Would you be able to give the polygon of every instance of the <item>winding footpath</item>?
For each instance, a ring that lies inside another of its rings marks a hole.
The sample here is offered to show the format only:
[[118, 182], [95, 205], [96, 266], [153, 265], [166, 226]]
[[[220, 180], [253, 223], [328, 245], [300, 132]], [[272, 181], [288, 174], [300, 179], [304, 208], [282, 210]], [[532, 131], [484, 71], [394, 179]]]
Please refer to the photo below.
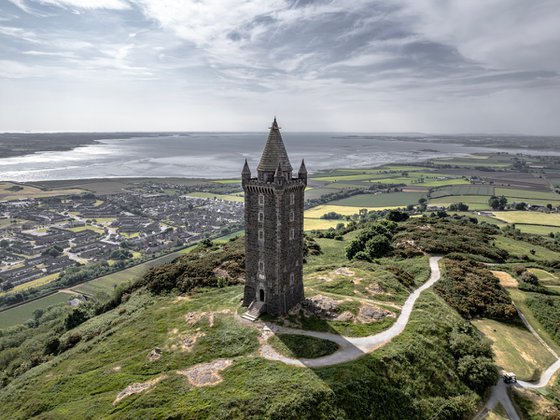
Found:
[[431, 275], [428, 281], [418, 288], [409, 296], [402, 307], [401, 313], [394, 324], [386, 330], [370, 336], [362, 337], [347, 337], [331, 333], [309, 331], [290, 328], [269, 324], [266, 329], [271, 333], [278, 334], [292, 334], [310, 336], [335, 342], [341, 347], [338, 351], [330, 355], [312, 359], [299, 359], [287, 357], [280, 354], [269, 345], [265, 343], [261, 348], [261, 355], [268, 360], [280, 361], [289, 365], [316, 368], [329, 366], [354, 360], [383, 346], [402, 333], [409, 321], [415, 302], [423, 291], [431, 287], [440, 279], [441, 275], [439, 264], [440, 257], [430, 257], [429, 262]]
[[[415, 302], [423, 291], [433, 286], [441, 277], [439, 261], [442, 257], [430, 257], [429, 262], [431, 273], [429, 280], [417, 289], [408, 297], [403, 306], [400, 314], [395, 323], [388, 329], [377, 334], [365, 337], [347, 337], [331, 333], [310, 331], [284, 327], [273, 324], [267, 324], [264, 329], [261, 351], [261, 355], [269, 360], [279, 361], [289, 365], [302, 367], [317, 368], [330, 366], [354, 360], [383, 346], [403, 332], [409, 321]], [[273, 334], [291, 334], [309, 336], [335, 342], [341, 347], [338, 351], [330, 355], [318, 358], [310, 359], [301, 358], [299, 359], [283, 356], [266, 343], [266, 339]], [[490, 397], [481, 411], [475, 418], [476, 420], [483, 419], [499, 402], [503, 407], [511, 420], [516, 420], [520, 418], [513, 405], [507, 391], [508, 386], [501, 378], [492, 389]], [[543, 372], [538, 382], [534, 383], [519, 380], [516, 385], [525, 388], [540, 388], [546, 386], [552, 378], [560, 369], [560, 358]], [[558, 359], [557, 354], [551, 349], [526, 320], [522, 313], [519, 313], [522, 320], [541, 343]]]

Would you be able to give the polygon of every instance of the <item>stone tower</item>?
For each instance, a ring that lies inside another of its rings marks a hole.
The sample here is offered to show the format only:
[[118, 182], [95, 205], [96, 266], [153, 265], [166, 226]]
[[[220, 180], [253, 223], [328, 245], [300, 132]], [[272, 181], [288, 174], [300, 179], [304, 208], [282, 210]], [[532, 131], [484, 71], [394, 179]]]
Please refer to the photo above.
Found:
[[296, 178], [292, 174], [292, 167], [285, 149], [277, 122], [274, 118], [260, 162], [257, 168], [257, 176], [253, 178], [246, 160], [242, 172], [242, 184], [245, 195], [245, 218], [246, 278], [243, 305], [249, 307], [249, 312], [256, 316], [265, 312], [275, 316], [286, 314], [293, 306], [304, 300], [303, 275], [303, 241], [304, 191], [307, 184], [307, 172], [303, 160]]

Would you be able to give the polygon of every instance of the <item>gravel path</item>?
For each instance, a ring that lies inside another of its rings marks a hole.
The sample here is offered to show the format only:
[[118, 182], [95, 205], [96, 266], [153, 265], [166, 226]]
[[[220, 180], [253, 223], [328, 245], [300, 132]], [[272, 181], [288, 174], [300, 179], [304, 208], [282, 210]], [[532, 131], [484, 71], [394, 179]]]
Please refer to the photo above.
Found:
[[283, 327], [272, 324], [267, 326], [273, 333], [305, 335], [332, 341], [340, 345], [341, 349], [330, 355], [312, 359], [297, 359], [284, 356], [275, 351], [271, 346], [266, 344], [261, 347], [261, 353], [266, 359], [280, 361], [289, 365], [315, 368], [329, 366], [354, 360], [365, 354], [370, 353], [389, 342], [395, 337], [402, 333], [408, 322], [415, 303], [422, 292], [432, 286], [439, 280], [441, 275], [438, 262], [442, 257], [430, 257], [429, 261], [431, 272], [429, 280], [413, 292], [407, 299], [403, 306], [400, 314], [395, 323], [388, 329], [380, 333], [365, 337], [347, 337], [330, 333], [309, 331]]

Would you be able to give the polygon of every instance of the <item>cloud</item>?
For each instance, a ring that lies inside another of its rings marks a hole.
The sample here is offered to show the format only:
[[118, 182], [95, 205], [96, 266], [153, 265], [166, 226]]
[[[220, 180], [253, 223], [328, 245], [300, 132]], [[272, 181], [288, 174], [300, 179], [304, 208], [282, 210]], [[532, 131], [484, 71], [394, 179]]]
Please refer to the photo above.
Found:
[[[313, 108], [322, 125], [326, 116], [351, 122], [350, 126], [358, 126], [357, 117], [378, 123], [384, 119], [366, 117], [367, 113], [384, 115], [388, 121], [416, 124], [425, 116], [419, 108], [445, 114], [446, 107], [463, 110], [479, 101], [503, 107], [504, 97], [521, 101], [534, 92], [547, 90], [557, 93], [560, 86], [560, 3], [555, 0], [476, 0], [443, 2], [439, 0], [336, 0], [10, 0], [17, 15], [5, 26], [0, 26], [1, 58], [7, 66], [0, 76], [10, 80], [27, 77], [64, 89], [75, 81], [93, 86], [115, 83], [130, 90], [130, 96], [149, 102], [181, 104], [185, 100], [190, 110], [200, 107], [226, 109], [242, 121], [249, 121], [240, 111], [257, 113], [268, 107], [273, 111]], [[459, 121], [460, 112], [453, 112], [454, 118]], [[539, 104], [532, 95], [530, 105]], [[546, 95], [549, 107], [553, 101]]]
[[122, 10], [129, 9], [130, 5], [127, 1], [123, 0], [39, 0], [39, 2], [43, 4], [56, 6], [63, 7], [68, 7], [80, 9], [105, 9]]

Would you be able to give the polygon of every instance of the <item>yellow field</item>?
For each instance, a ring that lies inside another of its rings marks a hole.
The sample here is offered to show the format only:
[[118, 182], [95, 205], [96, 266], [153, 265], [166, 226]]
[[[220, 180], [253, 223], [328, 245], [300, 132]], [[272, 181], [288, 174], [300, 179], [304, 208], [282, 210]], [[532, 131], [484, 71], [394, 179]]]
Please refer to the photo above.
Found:
[[313, 218], [304, 218], [304, 231], [317, 230], [322, 230], [331, 228], [335, 228], [340, 223], [345, 223], [344, 221], [336, 220], [315, 219]]
[[554, 357], [527, 329], [516, 326], [498, 322], [493, 320], [484, 319], [471, 321], [484, 335], [492, 341], [492, 348], [496, 356], [496, 363], [505, 370], [514, 372], [520, 379], [527, 380], [531, 380], [537, 370], [543, 371], [551, 364], [555, 361]]
[[139, 232], [127, 233], [129, 232], [119, 232], [120, 235], [126, 238], [134, 238], [139, 236]]
[[[80, 189], [70, 189], [50, 190], [46, 191], [38, 188], [29, 186], [16, 184], [11, 182], [0, 182], [0, 200], [8, 200], [6, 201], [33, 198], [40, 198], [64, 195], [79, 194], [87, 191]], [[18, 191], [12, 191], [8, 188], [18, 185], [17, 186], [24, 188]]]
[[55, 274], [48, 275], [44, 277], [39, 278], [35, 280], [18, 285], [11, 289], [7, 292], [0, 292], [0, 296], [4, 295], [8, 293], [20, 292], [27, 289], [44, 285], [49, 283], [59, 278], [59, 273], [53, 273]]
[[493, 212], [496, 218], [503, 220], [509, 223], [516, 223], [529, 224], [553, 226], [560, 226], [560, 214], [556, 213], [549, 213], [551, 214], [537, 212], [521, 211], [497, 211]]
[[368, 211], [396, 209], [400, 206], [373, 207], [354, 207], [350, 206], [328, 205], [320, 205], [305, 211], [304, 218], [312, 218], [319, 219], [323, 215], [330, 212], [335, 212], [339, 214], [349, 216], [354, 214], [358, 214], [361, 209], [367, 209]]
[[202, 192], [196, 192], [192, 193], [187, 194], [192, 197], [202, 198], [219, 199], [227, 201], [242, 202], [244, 201], [244, 197], [242, 196], [226, 194], [221, 194]]

